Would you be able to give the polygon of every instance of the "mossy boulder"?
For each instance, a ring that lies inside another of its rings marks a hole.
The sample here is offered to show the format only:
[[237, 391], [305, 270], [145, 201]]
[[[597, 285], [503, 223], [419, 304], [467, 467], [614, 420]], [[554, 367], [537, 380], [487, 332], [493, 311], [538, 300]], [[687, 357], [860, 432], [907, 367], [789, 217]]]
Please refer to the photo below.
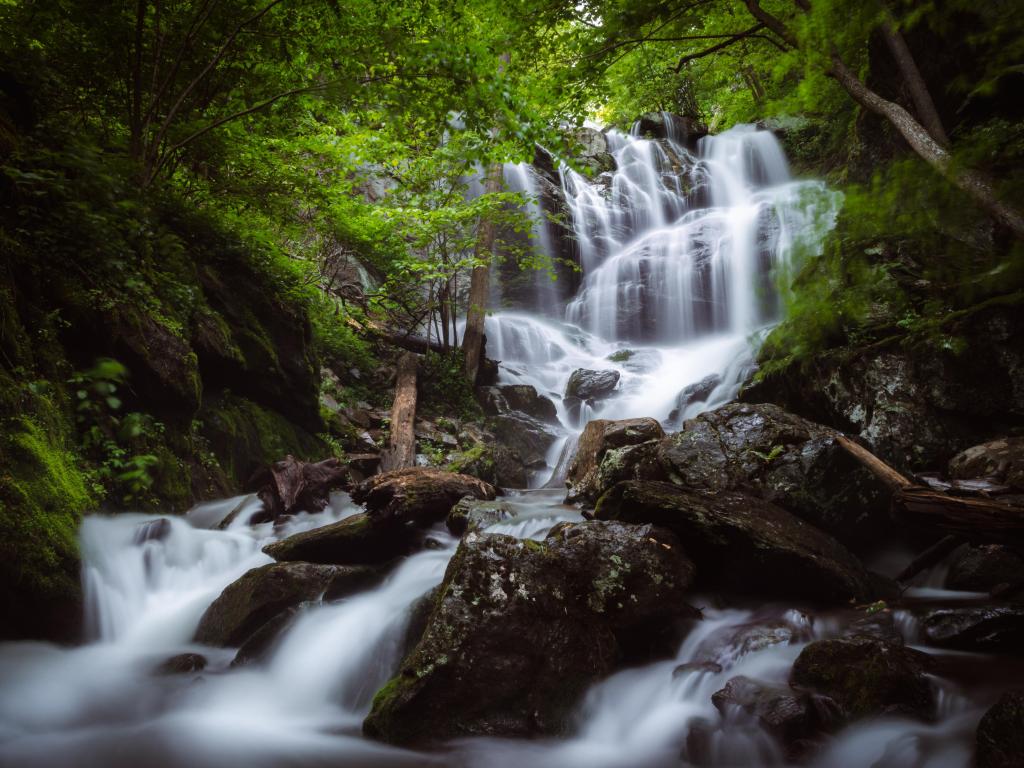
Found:
[[374, 738], [402, 745], [419, 745], [472, 735], [528, 736], [559, 734], [566, 729], [571, 708], [589, 685], [612, 670], [622, 637], [656, 619], [668, 620], [686, 610], [684, 600], [694, 570], [672, 533], [652, 526], [625, 526], [615, 523], [590, 522], [557, 527], [543, 543], [500, 535], [467, 534], [448, 567], [422, 639], [403, 663], [399, 674], [378, 692], [363, 732]]
[[418, 547], [421, 536], [414, 527], [374, 520], [365, 513], [359, 513], [332, 524], [299, 533], [264, 547], [264, 552], [279, 562], [305, 562], [342, 565], [357, 564], [380, 564], [414, 551]]
[[445, 520], [446, 525], [450, 532], [457, 536], [461, 536], [468, 531], [479, 530], [513, 517], [515, 513], [508, 504], [500, 500], [492, 501], [480, 501], [470, 496], [462, 499], [453, 507]]
[[1003, 694], [997, 703], [990, 708], [980, 720], [976, 734], [976, 748], [975, 763], [978, 768], [1016, 768], [1024, 763], [1024, 691], [1011, 691]]
[[373, 476], [358, 484], [351, 492], [352, 501], [366, 506], [367, 513], [372, 519], [382, 522], [408, 523], [422, 527], [444, 520], [454, 505], [466, 496], [482, 500], [493, 500], [496, 496], [496, 490], [492, 485], [474, 477], [431, 468], [417, 467], [388, 472]]
[[593, 503], [601, 493], [611, 487], [605, 485], [609, 478], [632, 479], [630, 470], [641, 458], [640, 454], [622, 453], [611, 455], [602, 480], [599, 474], [604, 459], [611, 451], [639, 445], [663, 438], [665, 434], [659, 422], [651, 417], [619, 420], [596, 419], [589, 422], [580, 435], [575, 455], [569, 467], [566, 480], [568, 487], [567, 502], [586, 501]]
[[378, 569], [367, 567], [344, 567], [296, 562], [270, 564], [252, 569], [227, 587], [203, 614], [195, 634], [195, 641], [212, 646], [233, 647], [240, 646], [265, 625], [280, 614], [303, 602], [324, 599], [337, 599], [369, 585], [380, 576]]
[[629, 481], [620, 483], [599, 499], [595, 512], [596, 519], [665, 526], [675, 533], [697, 565], [699, 582], [705, 588], [747, 594], [839, 604], [852, 600], [865, 601], [873, 595], [872, 580], [858, 559], [836, 540], [781, 508], [755, 496], [733, 491], [700, 491], [681, 488], [670, 483], [654, 481]]
[[883, 484], [846, 452], [837, 441], [838, 431], [815, 423], [770, 404], [731, 403], [687, 421], [681, 431], [662, 441], [657, 456], [667, 479], [688, 488], [714, 490], [742, 490], [759, 495], [833, 535], [850, 547], [863, 548], [893, 530], [888, 511], [890, 494]]
[[811, 690], [829, 697], [840, 706], [845, 717], [850, 720], [886, 714], [903, 715], [928, 720], [933, 719], [936, 712], [936, 699], [928, 674], [932, 664], [928, 655], [904, 646], [902, 642], [863, 635], [817, 641], [808, 645], [794, 663], [790, 679], [791, 685]]

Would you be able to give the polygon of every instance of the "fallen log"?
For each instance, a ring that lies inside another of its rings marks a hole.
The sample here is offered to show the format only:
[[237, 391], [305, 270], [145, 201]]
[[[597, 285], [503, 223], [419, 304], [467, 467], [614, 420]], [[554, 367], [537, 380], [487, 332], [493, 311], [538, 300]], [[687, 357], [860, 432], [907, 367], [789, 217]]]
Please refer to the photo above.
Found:
[[264, 506], [263, 510], [252, 518], [253, 523], [263, 522], [300, 511], [317, 512], [325, 508], [329, 502], [330, 490], [350, 485], [349, 471], [336, 457], [315, 463], [301, 461], [288, 454], [285, 458], [258, 471], [250, 480], [246, 487], [256, 491]]
[[411, 352], [405, 352], [398, 360], [395, 393], [391, 414], [389, 445], [381, 455], [380, 467], [382, 472], [407, 468], [415, 466], [416, 442], [414, 427], [417, 396], [416, 386], [418, 357]]
[[983, 496], [974, 497], [950, 494], [914, 483], [863, 447], [846, 437], [839, 437], [838, 442], [850, 455], [861, 463], [893, 491], [891, 503], [893, 514], [906, 522], [931, 526], [975, 543], [1024, 543], [1024, 508], [1002, 503]]

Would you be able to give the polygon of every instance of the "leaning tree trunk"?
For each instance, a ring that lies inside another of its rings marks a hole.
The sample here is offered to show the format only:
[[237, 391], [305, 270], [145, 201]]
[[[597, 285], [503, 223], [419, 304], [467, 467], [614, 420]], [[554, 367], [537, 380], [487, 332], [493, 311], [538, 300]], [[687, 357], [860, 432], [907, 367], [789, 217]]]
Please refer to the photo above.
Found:
[[997, 221], [1009, 229], [1019, 238], [1024, 239], [1024, 215], [1013, 207], [1001, 202], [996, 195], [991, 181], [982, 174], [972, 170], [954, 167], [951, 154], [932, 137], [928, 130], [900, 105], [883, 98], [866, 86], [853, 72], [849, 70], [838, 55], [834, 53], [832, 57], [832, 66], [829, 72], [860, 105], [886, 119], [897, 129], [913, 150], [923, 159], [935, 168], [952, 183], [970, 196]]
[[925, 81], [901, 32], [890, 23], [882, 25], [882, 34], [898, 67], [911, 96], [918, 116], [931, 137], [942, 146], [949, 146], [950, 142]]
[[415, 466], [416, 447], [414, 431], [417, 395], [416, 387], [417, 375], [417, 356], [411, 352], [404, 352], [398, 361], [395, 394], [391, 415], [389, 444], [381, 457], [381, 470], [385, 472]]
[[[466, 378], [471, 386], [475, 385], [479, 371], [483, 351], [484, 327], [489, 291], [490, 263], [492, 259], [496, 235], [496, 226], [494, 220], [485, 215], [480, 221], [474, 255], [477, 263], [472, 272], [468, 302], [466, 327], [463, 336], [463, 346]], [[502, 164], [495, 163], [489, 166], [484, 187], [486, 193], [490, 194], [500, 192], [502, 188]]]

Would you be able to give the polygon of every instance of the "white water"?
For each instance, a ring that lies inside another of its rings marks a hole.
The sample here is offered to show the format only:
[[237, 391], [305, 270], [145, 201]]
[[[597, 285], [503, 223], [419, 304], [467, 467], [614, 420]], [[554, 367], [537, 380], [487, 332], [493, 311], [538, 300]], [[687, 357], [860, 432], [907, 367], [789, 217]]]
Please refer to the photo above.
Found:
[[[753, 351], [766, 330], [779, 318], [776, 283], [800, 246], [812, 250], [833, 222], [839, 199], [818, 181], [793, 181], [781, 149], [772, 133], [741, 125], [723, 134], [702, 139], [696, 157], [673, 140], [652, 141], [611, 131], [606, 136], [617, 167], [610, 177], [594, 182], [564, 166], [560, 171], [563, 192], [571, 217], [582, 276], [582, 284], [559, 320], [548, 313], [497, 312], [486, 319], [488, 355], [501, 361], [500, 382], [530, 384], [556, 402], [564, 436], [549, 452], [549, 470], [553, 469], [565, 440], [591, 419], [652, 416], [667, 423], [683, 388], [715, 374], [721, 380], [706, 400], [688, 405], [673, 420], [673, 424], [732, 399], [752, 370]], [[560, 403], [570, 375], [578, 368], [618, 370], [622, 376], [613, 396], [583, 409], [574, 419]], [[521, 165], [505, 169], [510, 188], [535, 195], [538, 182], [529, 168]], [[550, 254], [553, 245], [535, 202], [530, 208], [538, 245]], [[549, 307], [554, 299], [550, 280], [541, 273], [534, 306]]]

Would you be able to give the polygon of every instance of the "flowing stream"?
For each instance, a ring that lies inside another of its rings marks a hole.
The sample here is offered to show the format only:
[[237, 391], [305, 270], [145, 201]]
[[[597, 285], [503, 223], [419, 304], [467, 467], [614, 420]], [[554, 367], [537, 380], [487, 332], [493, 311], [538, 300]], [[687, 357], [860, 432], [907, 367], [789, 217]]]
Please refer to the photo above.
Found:
[[[738, 674], [785, 686], [791, 664], [808, 641], [839, 634], [854, 612], [815, 613], [797, 605], [718, 604], [695, 597], [705, 616], [671, 659], [621, 671], [595, 686], [579, 704], [574, 731], [561, 740], [541, 741], [471, 739], [425, 755], [364, 740], [359, 730], [374, 694], [401, 662], [411, 606], [440, 581], [458, 542], [441, 527], [429, 534], [433, 545], [403, 560], [381, 584], [345, 599], [307, 604], [262, 662], [232, 668], [235, 649], [212, 649], [191, 642], [201, 614], [225, 587], [251, 568], [272, 562], [260, 549], [269, 542], [358, 512], [345, 494], [337, 494], [324, 512], [296, 517], [283, 526], [248, 524], [259, 503], [249, 501], [224, 531], [216, 526], [243, 498], [201, 505], [179, 519], [129, 514], [88, 517], [81, 530], [88, 644], [70, 649], [37, 642], [0, 645], [0, 765], [61, 767], [388, 766], [429, 765], [574, 768], [788, 764], [775, 741], [742, 711], [719, 715], [710, 696]], [[731, 398], [750, 369], [752, 344], [779, 313], [772, 274], [831, 225], [836, 201], [818, 182], [791, 181], [783, 154], [771, 134], [743, 127], [703, 140], [694, 154], [672, 139], [657, 142], [611, 132], [607, 137], [617, 170], [592, 183], [565, 167], [560, 177], [576, 235], [582, 273], [579, 292], [562, 308], [548, 282], [536, 282], [537, 300], [551, 311], [498, 313], [487, 320], [490, 356], [500, 359], [502, 381], [529, 383], [555, 400], [563, 430], [538, 485], [557, 475], [561, 450], [588, 418], [643, 416], [674, 422]], [[838, 734], [812, 765], [893, 768], [960, 768], [970, 765], [973, 730], [996, 685], [986, 656], [948, 653], [933, 681], [941, 696], [939, 719], [932, 724], [891, 717], [865, 721]], [[562, 490], [532, 490], [508, 497], [517, 516], [488, 530], [539, 539], [558, 521], [581, 519], [578, 510], [562, 505]], [[622, 376], [612, 396], [571, 413], [561, 397], [575, 369], [616, 369]], [[183, 652], [203, 653], [209, 663], [201, 673], [160, 675], [159, 664]], [[704, 400], [680, 404], [680, 390], [712, 377]], [[790, 641], [766, 645], [749, 639], [763, 626], [786, 632]], [[955, 597], [925, 584], [913, 600], [939, 602]], [[919, 643], [912, 611], [897, 622], [908, 643]], [[531, 190], [531, 170], [509, 170], [520, 189]], [[537, 237], [548, 237], [538, 217]]]

